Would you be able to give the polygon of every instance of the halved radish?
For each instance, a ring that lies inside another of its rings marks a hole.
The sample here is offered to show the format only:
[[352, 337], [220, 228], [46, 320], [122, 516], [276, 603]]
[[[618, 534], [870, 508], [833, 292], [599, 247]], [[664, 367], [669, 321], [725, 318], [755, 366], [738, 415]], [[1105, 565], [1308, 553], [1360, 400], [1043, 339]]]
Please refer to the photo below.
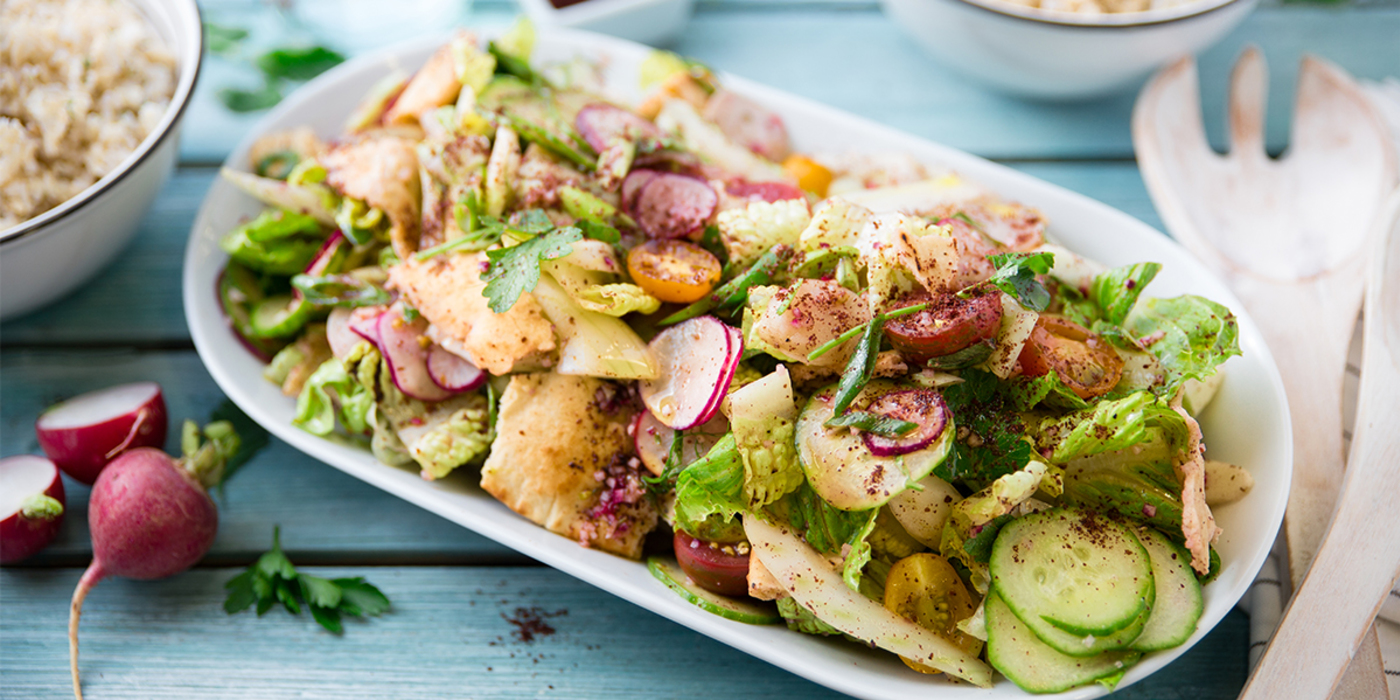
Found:
[[359, 307], [352, 311], [346, 325], [353, 333], [378, 346], [380, 341], [378, 327], [380, 317], [386, 313], [382, 307]]
[[728, 326], [712, 316], [702, 316], [671, 327], [657, 335], [648, 346], [658, 365], [659, 375], [657, 379], [639, 381], [639, 390], [644, 403], [662, 424], [677, 430], [685, 430], [704, 423], [714, 416], [737, 366], [741, 353]]
[[400, 390], [410, 397], [425, 401], [440, 401], [449, 398], [453, 393], [438, 386], [429, 375], [427, 364], [428, 353], [425, 345], [427, 322], [420, 317], [413, 322], [407, 322], [395, 308], [379, 316], [378, 329], [379, 347], [388, 365], [393, 382]]
[[487, 379], [487, 373], [478, 368], [468, 361], [438, 345], [434, 345], [428, 352], [426, 363], [429, 377], [441, 389], [455, 393], [469, 391], [480, 387]]
[[74, 479], [91, 485], [110, 461], [126, 450], [138, 447], [160, 447], [164, 444], [168, 429], [166, 408], [160, 386], [153, 382], [137, 382], [113, 387], [81, 395], [53, 406], [39, 417], [35, 425], [38, 442], [45, 453], [60, 468]]
[[594, 103], [581, 108], [575, 120], [575, 127], [586, 142], [596, 151], [601, 152], [616, 138], [638, 140], [642, 138], [657, 138], [661, 136], [659, 128], [653, 123], [630, 111], [605, 103]]
[[[678, 432], [668, 427], [647, 410], [638, 414], [632, 427], [635, 449], [644, 466], [655, 475], [662, 475], [677, 433]], [[704, 456], [729, 430], [729, 423], [726, 417], [718, 413], [708, 421], [684, 434], [681, 450], [682, 464], [689, 464]]]
[[701, 229], [713, 215], [719, 203], [718, 194], [704, 181], [690, 176], [671, 173], [657, 173], [638, 190], [632, 207], [634, 219], [647, 235], [654, 238], [681, 238]]
[[42, 550], [56, 535], [64, 517], [65, 493], [59, 470], [51, 460], [32, 455], [20, 455], [0, 460], [0, 566], [19, 562]]
[[932, 389], [910, 389], [885, 393], [874, 400], [865, 410], [872, 413], [914, 423], [916, 427], [907, 434], [896, 438], [887, 437], [871, 433], [862, 433], [865, 444], [872, 454], [883, 457], [903, 455], [926, 447], [941, 436], [947, 425], [949, 412], [940, 392]]

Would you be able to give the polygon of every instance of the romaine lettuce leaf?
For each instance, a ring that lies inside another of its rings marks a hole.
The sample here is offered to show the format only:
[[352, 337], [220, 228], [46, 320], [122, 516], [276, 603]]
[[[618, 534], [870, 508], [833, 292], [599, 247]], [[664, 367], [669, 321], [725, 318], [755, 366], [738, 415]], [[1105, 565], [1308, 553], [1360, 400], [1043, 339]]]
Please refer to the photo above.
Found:
[[1184, 421], [1168, 404], [1166, 400], [1147, 391], [1140, 391], [1118, 399], [1105, 399], [1090, 407], [1061, 416], [1043, 418], [1037, 429], [1037, 445], [1043, 453], [1048, 452], [1050, 460], [1058, 464], [1108, 451], [1125, 449], [1147, 441], [1153, 428], [1163, 430], [1173, 445], [1183, 445], [1188, 431]]
[[1198, 296], [1184, 295], [1166, 299], [1145, 299], [1127, 318], [1123, 327], [1137, 338], [1142, 346], [1157, 358], [1165, 372], [1166, 381], [1159, 391], [1160, 395], [1171, 397], [1186, 379], [1202, 379], [1213, 374], [1218, 366], [1231, 356], [1240, 355], [1237, 319], [1225, 306]]
[[1089, 298], [1101, 311], [1103, 320], [1110, 324], [1121, 325], [1130, 313], [1144, 289], [1161, 269], [1161, 264], [1153, 262], [1144, 262], [1112, 269], [1097, 275], [1089, 288]]
[[745, 509], [744, 487], [744, 469], [733, 433], [722, 438], [704, 457], [686, 467], [677, 477], [675, 489], [675, 524], [678, 529], [688, 532], [697, 532], [711, 515], [719, 515], [726, 522]]

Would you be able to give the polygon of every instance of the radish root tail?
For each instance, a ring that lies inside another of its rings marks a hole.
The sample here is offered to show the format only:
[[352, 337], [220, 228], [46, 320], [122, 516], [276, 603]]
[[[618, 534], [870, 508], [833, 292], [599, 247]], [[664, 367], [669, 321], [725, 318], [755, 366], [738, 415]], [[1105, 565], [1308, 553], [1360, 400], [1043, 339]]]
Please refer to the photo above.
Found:
[[111, 460], [129, 447], [138, 436], [141, 430], [148, 422], [150, 410], [143, 407], [139, 411], [137, 416], [124, 440], [105, 455], [106, 459]]
[[70, 666], [74, 693], [76, 700], [83, 700], [78, 665], [78, 631], [82, 605], [90, 589], [107, 575], [99, 560], [94, 560], [82, 576], [74, 592], [70, 609], [69, 633], [70, 655]]

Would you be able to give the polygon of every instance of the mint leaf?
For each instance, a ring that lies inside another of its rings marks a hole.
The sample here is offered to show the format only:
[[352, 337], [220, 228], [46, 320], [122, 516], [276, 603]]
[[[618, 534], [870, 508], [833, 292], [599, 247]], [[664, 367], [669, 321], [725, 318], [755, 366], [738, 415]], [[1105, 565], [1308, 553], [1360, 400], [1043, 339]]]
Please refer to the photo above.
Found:
[[997, 267], [996, 271], [987, 282], [1013, 297], [1024, 307], [1038, 312], [1044, 310], [1048, 305], [1051, 298], [1048, 291], [1035, 275], [1047, 274], [1053, 264], [1054, 257], [1052, 253], [1008, 253], [988, 256], [987, 260]]
[[566, 227], [532, 238], [512, 247], [487, 251], [489, 266], [480, 278], [487, 283], [482, 295], [488, 299], [488, 306], [496, 313], [505, 313], [513, 307], [521, 295], [534, 289], [540, 278], [540, 261], [553, 260], [566, 256], [572, 252], [571, 244], [582, 239], [582, 232], [576, 227]]

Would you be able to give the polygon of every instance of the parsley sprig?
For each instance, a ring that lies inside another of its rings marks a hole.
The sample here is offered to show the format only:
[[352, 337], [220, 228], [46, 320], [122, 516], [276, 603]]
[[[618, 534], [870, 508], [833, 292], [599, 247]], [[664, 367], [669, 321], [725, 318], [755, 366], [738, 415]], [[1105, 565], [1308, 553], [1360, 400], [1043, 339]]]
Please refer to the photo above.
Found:
[[292, 614], [299, 614], [303, 605], [309, 609], [315, 621], [328, 631], [338, 634], [343, 632], [342, 615], [356, 617], [377, 616], [389, 610], [390, 602], [381, 591], [360, 577], [329, 579], [298, 573], [280, 547], [280, 528], [274, 527], [273, 548], [262, 555], [252, 566], [226, 583], [225, 587], [229, 592], [223, 607], [228, 614], [235, 614], [255, 605], [259, 617], [279, 602]]
[[1025, 308], [1039, 312], [1046, 309], [1050, 301], [1050, 294], [1043, 284], [1037, 279], [1036, 275], [1049, 273], [1055, 257], [1051, 253], [1007, 253], [988, 256], [987, 260], [996, 267], [996, 272], [986, 281], [1012, 297]]

